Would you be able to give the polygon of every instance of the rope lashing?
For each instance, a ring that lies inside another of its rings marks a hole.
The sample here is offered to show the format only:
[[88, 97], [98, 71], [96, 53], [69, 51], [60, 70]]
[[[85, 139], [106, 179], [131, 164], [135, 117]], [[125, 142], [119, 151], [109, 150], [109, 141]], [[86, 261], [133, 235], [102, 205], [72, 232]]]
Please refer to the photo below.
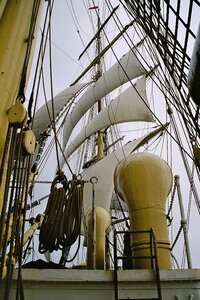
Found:
[[[55, 250], [66, 248], [71, 246], [75, 242], [77, 238], [80, 233], [81, 227], [81, 222], [83, 199], [83, 181], [77, 178], [74, 174], [72, 180], [68, 182], [66, 178], [62, 172], [56, 177], [52, 183], [51, 190], [47, 205], [45, 212], [44, 220], [41, 227], [39, 239], [39, 252], [44, 253], [47, 251], [52, 252]], [[62, 187], [57, 188], [56, 185], [59, 181], [62, 185]]]
[[174, 185], [173, 189], [170, 203], [168, 211], [166, 217], [169, 222], [169, 226], [171, 225], [173, 218], [170, 217], [170, 214], [172, 210], [175, 197], [175, 193], [177, 188], [176, 180], [174, 183]]

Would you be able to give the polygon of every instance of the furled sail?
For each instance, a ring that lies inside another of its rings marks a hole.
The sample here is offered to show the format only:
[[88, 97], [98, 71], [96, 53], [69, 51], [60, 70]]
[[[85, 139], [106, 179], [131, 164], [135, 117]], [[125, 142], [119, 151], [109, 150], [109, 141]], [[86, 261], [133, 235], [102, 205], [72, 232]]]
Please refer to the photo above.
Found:
[[82, 175], [83, 180], [88, 181], [84, 186], [84, 209], [85, 215], [92, 207], [92, 185], [89, 180], [93, 177], [96, 177], [98, 181], [94, 186], [95, 189], [94, 206], [98, 206], [102, 207], [108, 211], [109, 211], [111, 202], [112, 194], [114, 186], [113, 181], [113, 176], [115, 168], [120, 161], [138, 148], [146, 143], [155, 136], [166, 128], [166, 124], [158, 127], [153, 131], [149, 133], [142, 137], [128, 143], [126, 145], [107, 156], [85, 171]]
[[93, 86], [86, 91], [84, 95], [80, 98], [78, 102], [70, 114], [66, 117], [64, 129], [63, 142], [63, 147], [64, 149], [72, 132], [75, 126], [81, 118], [93, 105], [103, 97], [121, 85], [137, 77], [146, 73], [146, 71], [138, 59], [136, 54], [136, 50], [133, 48], [127, 53], [116, 63], [95, 82]]
[[112, 125], [127, 122], [137, 121], [141, 121], [152, 122], [153, 118], [151, 111], [150, 111], [146, 93], [146, 77], [145, 75], [138, 79], [134, 86], [131, 86], [127, 89], [120, 95], [116, 98], [106, 107], [87, 125], [86, 125], [69, 145], [66, 150], [64, 154], [67, 159], [84, 141], [94, 133], [104, 128], [106, 128]]
[[[40, 108], [36, 113], [34, 118], [33, 129], [34, 134], [35, 132], [36, 138], [39, 134], [39, 133], [43, 132], [48, 129], [52, 122], [53, 118], [52, 100], [50, 100], [42, 106]], [[89, 83], [81, 83], [67, 88], [54, 97], [53, 102], [54, 100], [54, 111], [55, 117], [56, 117], [68, 102]]]

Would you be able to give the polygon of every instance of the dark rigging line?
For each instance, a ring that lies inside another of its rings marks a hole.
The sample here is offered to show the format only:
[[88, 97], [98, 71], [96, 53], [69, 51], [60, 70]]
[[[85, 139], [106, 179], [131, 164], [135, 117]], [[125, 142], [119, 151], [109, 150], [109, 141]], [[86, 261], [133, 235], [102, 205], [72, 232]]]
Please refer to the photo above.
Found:
[[[53, 113], [52, 127], [54, 132], [55, 138], [55, 143], [56, 151], [57, 161], [58, 169], [59, 173], [61, 171], [60, 168], [59, 156], [58, 149], [58, 139], [56, 131], [55, 122], [55, 116], [54, 103], [54, 99], [53, 82], [53, 75], [52, 58], [52, 51], [51, 46], [52, 48], [51, 39], [51, 14], [49, 14], [49, 53], [50, 71], [50, 89], [52, 105], [52, 115]], [[51, 2], [50, 0], [50, 4], [51, 6]]]

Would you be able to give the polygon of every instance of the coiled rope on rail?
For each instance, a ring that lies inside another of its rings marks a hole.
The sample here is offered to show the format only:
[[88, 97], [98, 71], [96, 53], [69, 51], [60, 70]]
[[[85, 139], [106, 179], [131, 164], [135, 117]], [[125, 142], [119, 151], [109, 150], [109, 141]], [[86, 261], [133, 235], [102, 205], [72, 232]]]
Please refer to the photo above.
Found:
[[[41, 227], [39, 238], [39, 252], [44, 253], [47, 251], [52, 252], [55, 250], [66, 248], [71, 246], [76, 240], [80, 233], [81, 227], [81, 223], [83, 200], [83, 182], [80, 178], [79, 180], [75, 174], [71, 181], [67, 182], [66, 178], [59, 175], [54, 180], [52, 183], [51, 190], [45, 212], [44, 220]], [[56, 185], [59, 181], [63, 186], [58, 188], [57, 189]]]

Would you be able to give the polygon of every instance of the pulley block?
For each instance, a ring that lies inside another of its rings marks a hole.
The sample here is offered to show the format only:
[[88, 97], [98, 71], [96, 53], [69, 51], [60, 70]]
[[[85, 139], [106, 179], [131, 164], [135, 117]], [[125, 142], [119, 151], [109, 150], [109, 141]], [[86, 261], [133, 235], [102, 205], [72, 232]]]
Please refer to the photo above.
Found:
[[30, 154], [30, 155], [34, 154], [36, 141], [35, 135], [32, 130], [28, 129], [30, 130], [25, 130], [23, 134], [23, 149], [26, 154]]
[[28, 114], [26, 109], [22, 103], [18, 102], [15, 104], [9, 109], [8, 114], [8, 120], [10, 124], [14, 127], [19, 127], [19, 128], [23, 127], [27, 120], [27, 118]]

